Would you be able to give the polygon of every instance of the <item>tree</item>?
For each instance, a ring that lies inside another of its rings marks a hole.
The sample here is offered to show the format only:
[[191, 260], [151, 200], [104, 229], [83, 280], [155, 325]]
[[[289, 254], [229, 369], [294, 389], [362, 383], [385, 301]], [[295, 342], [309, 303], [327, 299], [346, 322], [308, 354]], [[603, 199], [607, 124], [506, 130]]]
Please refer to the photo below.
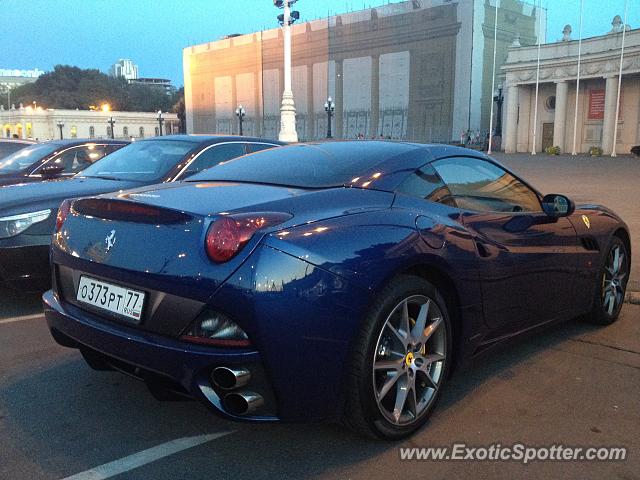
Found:
[[177, 114], [179, 121], [179, 129], [180, 133], [186, 133], [186, 114], [184, 94], [184, 87], [182, 87], [175, 92], [173, 100], [175, 102], [171, 110], [172, 112]]
[[21, 86], [12, 91], [12, 99], [15, 104], [21, 103], [28, 105], [34, 101], [46, 108], [73, 109], [88, 109], [93, 106], [97, 108], [106, 103], [110, 105], [113, 110], [132, 111], [168, 111], [174, 103], [172, 97], [161, 87], [136, 84], [128, 84], [124, 78], [113, 78], [95, 69], [81, 69], [77, 67], [64, 65], [57, 65], [52, 72], [45, 73], [33, 83]]

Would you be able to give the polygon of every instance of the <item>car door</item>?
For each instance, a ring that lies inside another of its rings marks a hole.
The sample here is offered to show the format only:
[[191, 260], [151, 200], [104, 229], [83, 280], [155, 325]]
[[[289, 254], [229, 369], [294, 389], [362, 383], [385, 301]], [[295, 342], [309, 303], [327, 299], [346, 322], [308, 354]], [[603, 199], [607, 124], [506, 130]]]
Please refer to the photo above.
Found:
[[242, 142], [225, 143], [215, 144], [207, 147], [194, 157], [194, 158], [177, 177], [176, 180], [183, 180], [202, 171], [229, 160], [246, 154], [246, 145]]
[[451, 198], [462, 212], [462, 222], [474, 237], [478, 257], [484, 264], [480, 271], [485, 319], [488, 325], [499, 333], [506, 334], [562, 316], [570, 310], [577, 267], [577, 234], [568, 218], [552, 218], [543, 212], [539, 195], [524, 182], [494, 163], [487, 160], [473, 157], [450, 157], [433, 161], [433, 166], [451, 193]]
[[68, 148], [46, 161], [31, 173], [31, 176], [40, 176], [44, 168], [48, 165], [61, 165], [63, 169], [58, 176], [73, 176], [86, 168], [112, 151], [112, 145], [96, 144], [88, 144], [86, 145], [81, 145]]

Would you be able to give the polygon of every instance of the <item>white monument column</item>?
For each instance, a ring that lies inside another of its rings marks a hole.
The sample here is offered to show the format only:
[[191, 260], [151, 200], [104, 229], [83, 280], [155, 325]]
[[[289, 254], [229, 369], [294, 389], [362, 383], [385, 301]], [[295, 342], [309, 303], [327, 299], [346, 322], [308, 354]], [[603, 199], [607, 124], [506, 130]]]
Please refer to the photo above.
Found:
[[516, 85], [510, 85], [507, 92], [506, 107], [506, 118], [504, 123], [505, 133], [504, 149], [505, 153], [516, 153], [517, 147], [518, 114], [518, 107], [519, 87]]
[[567, 107], [568, 85], [567, 81], [558, 81], [556, 84], [556, 94], [554, 124], [553, 146], [559, 146], [562, 153], [565, 153], [565, 137], [566, 127]]
[[606, 77], [606, 85], [604, 111], [604, 115], [602, 137], [602, 146], [603, 154], [608, 155], [612, 154], [614, 138], [613, 140], [615, 120], [618, 80], [616, 76]]
[[282, 97], [281, 112], [281, 127], [279, 137], [279, 141], [290, 142], [298, 142], [298, 137], [296, 127], [296, 111], [292, 87], [291, 30], [291, 17], [290, 0], [284, 0], [284, 21], [283, 25], [284, 45], [284, 89]]

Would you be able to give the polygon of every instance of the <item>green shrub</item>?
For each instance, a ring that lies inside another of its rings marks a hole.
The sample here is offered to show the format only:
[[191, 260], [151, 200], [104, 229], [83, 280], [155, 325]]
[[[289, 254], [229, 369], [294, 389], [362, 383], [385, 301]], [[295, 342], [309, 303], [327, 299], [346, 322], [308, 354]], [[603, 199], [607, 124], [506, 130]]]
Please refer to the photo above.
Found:
[[559, 155], [561, 152], [561, 150], [559, 146], [550, 146], [545, 149], [545, 152], [550, 155]]
[[603, 154], [603, 150], [599, 147], [595, 146], [592, 146], [589, 150], [590, 157], [591, 156], [600, 156]]

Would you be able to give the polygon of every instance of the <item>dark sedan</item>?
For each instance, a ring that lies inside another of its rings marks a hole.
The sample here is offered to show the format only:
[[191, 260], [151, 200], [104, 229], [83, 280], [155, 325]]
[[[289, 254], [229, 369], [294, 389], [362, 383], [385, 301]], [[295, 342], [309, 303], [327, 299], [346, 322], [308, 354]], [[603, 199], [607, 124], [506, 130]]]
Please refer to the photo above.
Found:
[[114, 140], [102, 140], [73, 139], [69, 140], [56, 140], [27, 146], [0, 160], [0, 186], [22, 183], [39, 182], [43, 180], [72, 177], [108, 154], [128, 144], [128, 141]]
[[2, 138], [0, 141], [0, 160], [20, 150], [29, 146], [38, 143], [30, 140], [14, 139]]
[[82, 174], [70, 179], [60, 179], [23, 185], [13, 185], [0, 188], [0, 280], [14, 288], [37, 288], [47, 285], [50, 280], [48, 254], [52, 234], [54, 230], [56, 212], [64, 199], [81, 197], [124, 190], [151, 184], [182, 180], [194, 174], [217, 164], [248, 153], [281, 145], [280, 142], [248, 137], [175, 135], [175, 136], [157, 137], [135, 142], [118, 150], [84, 170]]
[[429, 419], [454, 365], [473, 359], [503, 341], [547, 323], [583, 316], [600, 325], [614, 323], [622, 309], [630, 264], [630, 240], [627, 225], [609, 209], [594, 205], [577, 206], [563, 194], [542, 194], [491, 158], [476, 151], [447, 146], [378, 142], [338, 142], [293, 146], [257, 153], [220, 165], [179, 184], [153, 186], [127, 193], [79, 200], [61, 205], [52, 250], [55, 285], [44, 297], [45, 314], [53, 336], [62, 345], [78, 348], [92, 368], [121, 370], [145, 380], [153, 393], [172, 392], [190, 395], [228, 418], [261, 421], [305, 421], [340, 418], [363, 434], [397, 440], [412, 433]]

